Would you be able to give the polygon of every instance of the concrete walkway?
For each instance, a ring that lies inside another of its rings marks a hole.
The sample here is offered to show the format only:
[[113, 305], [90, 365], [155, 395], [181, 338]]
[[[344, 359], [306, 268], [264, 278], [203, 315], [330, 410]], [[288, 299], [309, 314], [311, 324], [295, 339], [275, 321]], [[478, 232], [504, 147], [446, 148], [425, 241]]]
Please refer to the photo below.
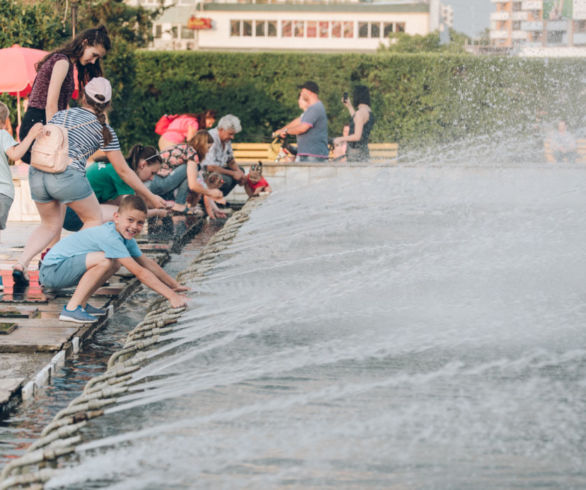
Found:
[[[59, 321], [58, 317], [63, 306], [74, 290], [47, 291], [42, 289], [38, 282], [38, 256], [33, 261], [29, 269], [30, 284], [25, 292], [16, 295], [13, 290], [12, 267], [30, 234], [38, 223], [33, 221], [10, 221], [0, 236], [0, 272], [4, 289], [0, 293], [0, 336], [0, 417], [5, 415], [20, 401], [34, 396], [36, 390], [50, 381], [53, 370], [63, 364], [66, 358], [80, 349], [84, 341], [89, 338], [109, 320], [105, 318], [93, 324], [80, 324]], [[164, 227], [161, 221], [151, 224], [137, 240], [143, 252], [162, 265], [168, 260], [171, 250], [178, 251], [182, 244], [199, 230], [204, 222], [202, 217], [182, 217], [166, 218]], [[140, 283], [123, 268], [106, 285], [96, 292], [91, 303], [99, 307], [107, 307], [112, 312]]]

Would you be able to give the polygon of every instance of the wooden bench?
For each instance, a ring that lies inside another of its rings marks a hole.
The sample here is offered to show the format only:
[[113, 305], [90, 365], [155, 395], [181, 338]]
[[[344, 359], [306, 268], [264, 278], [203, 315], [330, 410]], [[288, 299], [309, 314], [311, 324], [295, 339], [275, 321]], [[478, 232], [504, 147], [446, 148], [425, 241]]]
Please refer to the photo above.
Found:
[[398, 158], [398, 143], [369, 143], [370, 161], [375, 162], [379, 162], [396, 161]]
[[263, 163], [270, 162], [274, 162], [277, 156], [272, 147], [271, 143], [232, 143], [232, 147], [236, 162], [241, 163], [257, 163], [260, 159]]
[[[576, 144], [577, 142], [576, 152], [578, 156], [575, 163], [586, 163], [586, 139], [577, 139]], [[544, 142], [544, 152], [546, 161], [552, 163], [556, 163], [553, 153], [551, 149], [551, 142], [548, 138]]]
[[[264, 163], [270, 162], [274, 162], [277, 156], [279, 148], [271, 143], [232, 143], [232, 147], [236, 161], [239, 163], [255, 163], [260, 160]], [[398, 157], [398, 143], [369, 143], [370, 160], [374, 162], [379, 162], [396, 161]]]

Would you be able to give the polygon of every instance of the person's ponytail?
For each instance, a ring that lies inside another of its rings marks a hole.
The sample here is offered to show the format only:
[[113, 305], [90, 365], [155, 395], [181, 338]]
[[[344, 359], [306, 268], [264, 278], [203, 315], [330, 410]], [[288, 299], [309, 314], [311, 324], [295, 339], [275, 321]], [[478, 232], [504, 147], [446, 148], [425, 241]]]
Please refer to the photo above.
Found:
[[[107, 126], [106, 117], [105, 111], [110, 107], [110, 102], [100, 102], [91, 97], [85, 92], [85, 100], [94, 110], [96, 117], [102, 126], [103, 142], [105, 147], [111, 142], [113, 138], [111, 133]], [[98, 94], [94, 96], [97, 98], [103, 98], [103, 96]]]

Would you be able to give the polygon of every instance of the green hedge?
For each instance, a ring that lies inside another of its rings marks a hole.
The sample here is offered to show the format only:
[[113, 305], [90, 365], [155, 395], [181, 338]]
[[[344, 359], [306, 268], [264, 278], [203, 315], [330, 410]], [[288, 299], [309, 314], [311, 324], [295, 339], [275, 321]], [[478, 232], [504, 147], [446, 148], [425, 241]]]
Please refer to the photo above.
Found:
[[584, 104], [583, 83], [585, 60], [561, 59], [551, 60], [441, 55], [382, 54], [372, 55], [348, 54], [343, 55], [278, 53], [155, 52], [126, 50], [121, 47], [107, 57], [105, 70], [112, 81], [116, 97], [111, 119], [125, 149], [135, 142], [156, 143], [154, 127], [161, 114], [169, 113], [199, 112], [208, 108], [216, 109], [220, 115], [231, 112], [241, 118], [243, 129], [236, 141], [268, 141], [271, 131], [301, 113], [297, 105], [298, 85], [309, 78], [318, 82], [329, 119], [329, 132], [332, 137], [340, 134], [349, 114], [339, 101], [344, 90], [350, 92], [353, 84], [362, 83], [370, 87], [374, 112], [377, 119], [371, 138], [372, 142], [396, 141], [404, 148], [448, 143], [468, 137], [514, 131], [532, 131], [537, 113], [542, 112], [552, 121], [563, 115], [574, 128], [581, 120]]

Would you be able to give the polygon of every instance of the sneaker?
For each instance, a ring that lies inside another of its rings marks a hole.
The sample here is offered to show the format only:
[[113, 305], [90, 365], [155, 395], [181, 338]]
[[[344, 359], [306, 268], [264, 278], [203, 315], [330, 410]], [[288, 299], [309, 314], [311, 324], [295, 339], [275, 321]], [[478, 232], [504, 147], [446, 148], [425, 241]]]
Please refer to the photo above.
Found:
[[104, 316], [108, 314], [108, 310], [92, 306], [91, 304], [87, 303], [84, 309], [85, 309], [86, 313], [97, 317]]
[[79, 305], [75, 310], [71, 311], [67, 309], [65, 305], [58, 319], [62, 321], [67, 321], [81, 323], [90, 323], [97, 322], [98, 318], [88, 313]]

